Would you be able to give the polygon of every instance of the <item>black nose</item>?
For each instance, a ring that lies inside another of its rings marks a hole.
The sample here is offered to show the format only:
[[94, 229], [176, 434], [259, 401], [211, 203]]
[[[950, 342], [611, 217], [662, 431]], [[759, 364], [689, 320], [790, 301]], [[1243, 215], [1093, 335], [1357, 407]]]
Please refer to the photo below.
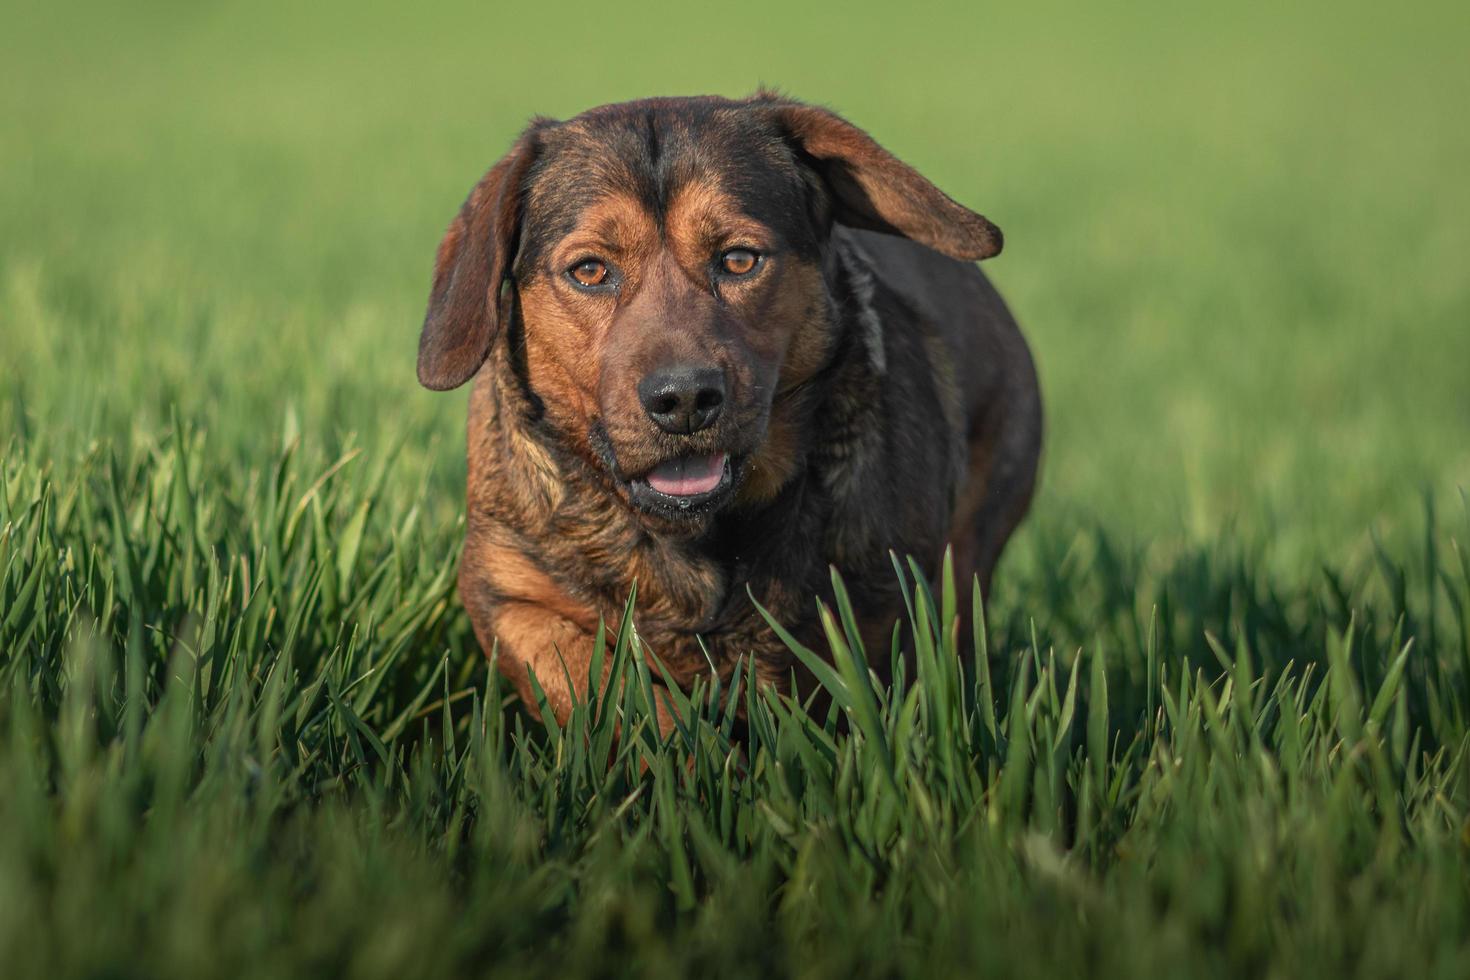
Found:
[[724, 373], [716, 368], [677, 366], [653, 371], [640, 381], [637, 388], [640, 399], [649, 417], [664, 431], [676, 434], [690, 434], [712, 425], [720, 415], [726, 396]]

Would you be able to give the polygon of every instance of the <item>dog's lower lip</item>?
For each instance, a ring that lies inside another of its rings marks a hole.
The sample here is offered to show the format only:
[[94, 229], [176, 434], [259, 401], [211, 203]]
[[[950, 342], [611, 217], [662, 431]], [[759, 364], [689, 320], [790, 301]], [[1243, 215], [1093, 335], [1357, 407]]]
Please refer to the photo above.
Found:
[[655, 491], [665, 496], [677, 499], [700, 497], [717, 489], [725, 480], [728, 474], [729, 458], [724, 452], [710, 455], [676, 457], [658, 465], [644, 475], [643, 480]]

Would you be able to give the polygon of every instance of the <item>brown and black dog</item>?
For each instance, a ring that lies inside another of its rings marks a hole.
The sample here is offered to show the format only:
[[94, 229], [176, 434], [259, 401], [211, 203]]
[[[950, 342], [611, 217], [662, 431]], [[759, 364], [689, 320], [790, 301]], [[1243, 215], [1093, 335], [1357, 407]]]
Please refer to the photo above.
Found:
[[638, 634], [682, 686], [714, 668], [727, 679], [741, 657], [753, 656], [759, 678], [784, 689], [807, 682], [749, 597], [820, 650], [815, 596], [830, 595], [829, 566], [841, 571], [880, 668], [902, 600], [889, 552], [914, 556], [932, 572], [952, 541], [957, 574], [988, 586], [995, 561], [1030, 502], [1042, 439], [1039, 390], [1029, 351], [1003, 301], [973, 262], [1001, 251], [1001, 233], [832, 112], [763, 92], [741, 102], [713, 97], [657, 99], [600, 107], [564, 123], [537, 119], [473, 190], [439, 247], [418, 360], [418, 377], [429, 389], [451, 389], [475, 377], [468, 426], [468, 533], [458, 584], [484, 650], [499, 642], [501, 667], [534, 712], [528, 672], [533, 670], [559, 720], [584, 696], [599, 617], [614, 629], [636, 580]]

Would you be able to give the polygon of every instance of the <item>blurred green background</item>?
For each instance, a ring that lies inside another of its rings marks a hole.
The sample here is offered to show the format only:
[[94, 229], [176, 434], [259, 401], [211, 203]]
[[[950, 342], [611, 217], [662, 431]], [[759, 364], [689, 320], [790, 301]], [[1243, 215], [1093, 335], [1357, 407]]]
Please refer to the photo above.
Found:
[[[929, 975], [1466, 976], [1470, 951], [1470, 557], [1464, 552], [1470, 465], [1470, 4], [917, 4], [513, 5], [0, 2], [0, 975], [18, 977], [612, 975]], [[413, 363], [435, 246], [466, 193], [533, 113], [565, 118], [595, 104], [657, 94], [748, 93], [761, 84], [834, 107], [1006, 232], [1006, 252], [987, 265], [1035, 346], [1050, 427], [1037, 503], [997, 575], [986, 658], [945, 654], [882, 714], [836, 735], [802, 713], [782, 714], [742, 767], [707, 722], [687, 742], [637, 743], [639, 711], [600, 715], [595, 738], [632, 730], [611, 767], [575, 727], [565, 739], [506, 706], [452, 592], [462, 519], [464, 396], [419, 389]], [[964, 663], [972, 682], [963, 719], [941, 712]]]
[[762, 83], [839, 110], [1006, 232], [1006, 253], [988, 265], [1035, 347], [1047, 399], [1049, 435], [1034, 524], [1098, 523], [1126, 539], [1207, 538], [1228, 525], [1258, 529], [1272, 540], [1272, 560], [1291, 568], [1364, 547], [1370, 527], [1390, 538], [1413, 530], [1424, 490], [1450, 500], [1470, 481], [1470, 168], [1470, 14], [1464, 4], [1219, 6], [889, 3], [688, 5], [20, 4], [5, 0], [0, 56], [0, 444], [16, 436], [43, 458], [65, 461], [98, 437], [145, 435], [167, 427], [171, 408], [208, 431], [221, 480], [261, 463], [289, 427], [329, 450], [353, 432], [367, 448], [400, 446], [409, 477], [427, 476], [437, 514], [457, 513], [464, 394], [434, 395], [415, 386], [412, 361], [434, 247], [463, 195], [533, 113], [565, 118], [593, 105], [654, 94], [747, 93]]

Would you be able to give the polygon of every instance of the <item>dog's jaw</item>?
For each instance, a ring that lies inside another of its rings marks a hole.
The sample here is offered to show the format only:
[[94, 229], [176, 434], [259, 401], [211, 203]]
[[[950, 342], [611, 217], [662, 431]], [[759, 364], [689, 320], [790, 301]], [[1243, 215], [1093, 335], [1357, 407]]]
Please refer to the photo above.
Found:
[[638, 523], [651, 533], [683, 538], [698, 538], [708, 531], [716, 517], [735, 501], [749, 471], [752, 455], [747, 452], [732, 451], [713, 454], [724, 458], [719, 480], [713, 487], [701, 493], [682, 495], [659, 492], [648, 480], [650, 467], [637, 475], [624, 475], [612, 440], [602, 424], [596, 421], [589, 430], [586, 442], [592, 451], [594, 467], [607, 491], [625, 505]]
[[679, 494], [666, 492], [658, 487], [649, 474], [627, 481], [628, 500], [645, 523], [658, 525], [663, 529], [685, 534], [697, 534], [703, 531], [713, 517], [735, 499], [737, 489], [745, 474], [748, 457], [734, 457], [721, 453], [720, 467], [713, 485], [697, 493]]

